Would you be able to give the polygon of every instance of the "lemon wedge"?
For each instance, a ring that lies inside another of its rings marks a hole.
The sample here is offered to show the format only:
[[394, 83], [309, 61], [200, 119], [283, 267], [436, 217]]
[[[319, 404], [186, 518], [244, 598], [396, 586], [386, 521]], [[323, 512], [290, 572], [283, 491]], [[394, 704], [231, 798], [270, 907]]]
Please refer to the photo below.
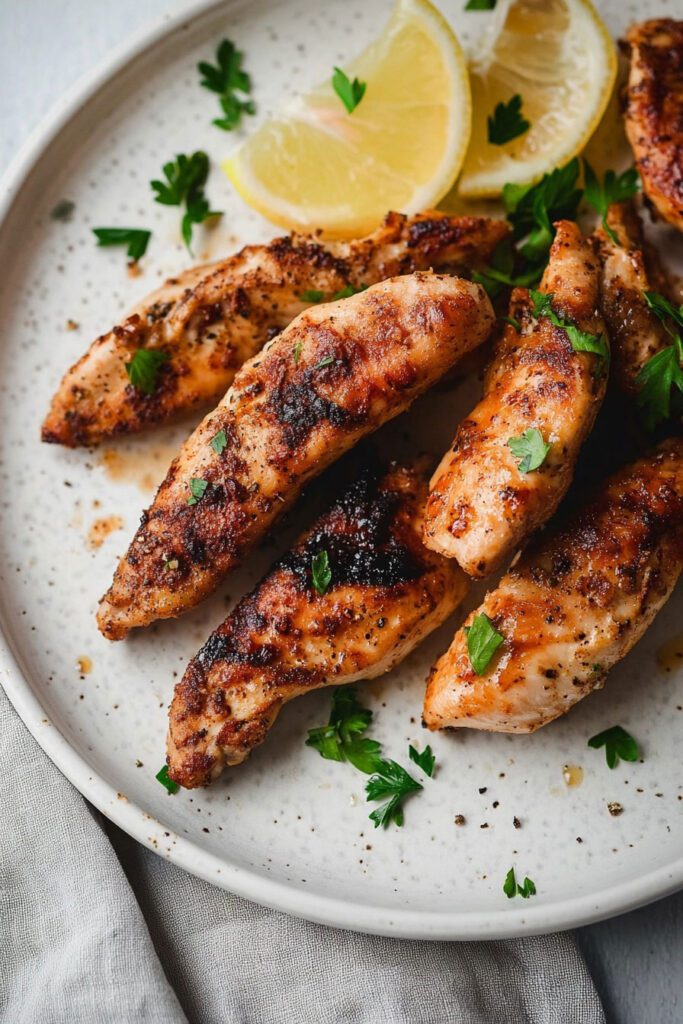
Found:
[[[471, 140], [457, 191], [464, 197], [492, 197], [500, 194], [505, 183], [528, 184], [580, 153], [595, 130], [609, 102], [617, 72], [616, 50], [607, 30], [589, 0], [506, 0], [498, 6], [491, 27], [470, 65], [474, 115]], [[488, 121], [500, 103], [507, 105], [517, 94], [522, 100], [521, 115], [532, 126], [515, 138], [500, 145], [489, 142]]]
[[257, 129], [223, 165], [226, 174], [244, 200], [274, 222], [288, 228], [309, 231], [320, 228], [330, 237], [353, 237], [372, 231], [390, 208], [410, 214], [434, 206], [452, 186], [460, 170], [470, 135], [471, 105], [467, 66], [460, 45], [442, 15], [426, 0], [399, 0], [383, 33], [356, 59], [342, 68], [350, 80], [366, 82], [366, 91], [350, 114], [329, 81], [293, 101], [283, 112]]

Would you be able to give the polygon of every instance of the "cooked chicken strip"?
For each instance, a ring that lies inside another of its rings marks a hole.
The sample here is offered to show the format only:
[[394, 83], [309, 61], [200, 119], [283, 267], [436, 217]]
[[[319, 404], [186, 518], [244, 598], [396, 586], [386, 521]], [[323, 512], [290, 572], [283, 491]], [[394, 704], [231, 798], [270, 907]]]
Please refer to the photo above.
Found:
[[[190, 663], [176, 690], [170, 712], [168, 759], [170, 777], [187, 788], [208, 784], [227, 765], [239, 764], [265, 738], [284, 702], [316, 688], [376, 677], [395, 666], [454, 610], [467, 592], [466, 578], [456, 564], [425, 550], [421, 540], [421, 510], [426, 494], [426, 479], [417, 467], [392, 466], [383, 479], [374, 471], [365, 471], [230, 614]], [[318, 553], [327, 552], [332, 581], [322, 596], [312, 586], [311, 561]]]
[[643, 237], [641, 222], [632, 201], [612, 204], [608, 209], [607, 223], [618, 239], [618, 244], [600, 227], [596, 233], [601, 265], [601, 308], [609, 330], [616, 379], [621, 389], [633, 397], [640, 391], [635, 379], [650, 358], [669, 344], [670, 340], [661, 322], [648, 308], [643, 292], [648, 291], [668, 292], [668, 284], [654, 254], [648, 248]]
[[626, 130], [642, 180], [644, 192], [661, 216], [683, 231], [683, 21], [663, 18], [634, 24], [627, 33], [626, 44], [630, 52], [630, 70], [625, 96], [625, 118]]
[[[310, 236], [294, 235], [276, 239], [268, 245], [249, 246], [227, 260], [185, 272], [142, 301], [121, 324], [95, 341], [87, 353], [66, 373], [42, 427], [42, 440], [71, 446], [92, 445], [107, 437], [138, 431], [200, 405], [218, 402], [230, 385], [238, 368], [307, 306], [306, 293], [322, 293], [327, 299], [350, 286], [356, 289], [398, 275], [431, 268], [459, 271], [486, 263], [497, 244], [508, 234], [505, 222], [473, 217], [452, 217], [435, 212], [409, 217], [390, 212], [381, 228], [363, 240], [322, 243]], [[138, 349], [160, 350], [169, 358], [159, 367], [152, 395], [133, 388], [125, 368]]]
[[630, 651], [668, 598], [683, 567], [683, 440], [673, 439], [662, 444], [654, 455], [635, 463], [609, 479], [592, 501], [549, 537], [531, 546], [466, 622], [471, 626], [476, 615], [484, 613], [505, 640], [482, 675], [476, 675], [470, 663], [465, 632], [459, 630], [451, 647], [436, 664], [428, 683], [423, 716], [429, 728], [466, 727], [505, 732], [531, 732], [556, 718], [604, 682], [607, 671]]
[[[596, 353], [574, 350], [566, 329], [554, 326], [546, 316], [534, 319], [529, 293], [523, 288], [514, 290], [509, 314], [520, 322], [520, 333], [509, 323], [498, 344], [486, 377], [484, 397], [459, 427], [452, 449], [447, 452], [432, 478], [425, 516], [425, 543], [434, 550], [455, 558], [470, 576], [484, 576], [498, 568], [533, 531], [551, 517], [570, 484], [579, 450], [590, 431], [606, 390], [606, 361]], [[598, 264], [590, 244], [574, 223], [563, 221], [559, 223], [540, 291], [552, 295], [555, 314], [593, 335], [604, 334], [604, 323], [596, 311], [598, 303]], [[508, 442], [533, 427], [551, 447], [539, 469], [523, 472]]]
[[222, 403], [198, 426], [174, 461], [99, 607], [98, 626], [109, 639], [121, 639], [131, 628], [176, 615], [201, 601], [267, 532], [279, 515], [294, 502], [304, 485], [363, 437], [403, 411], [466, 353], [485, 340], [494, 320], [490, 303], [482, 287], [453, 277], [419, 273], [381, 283], [351, 298], [307, 310], [240, 371]]

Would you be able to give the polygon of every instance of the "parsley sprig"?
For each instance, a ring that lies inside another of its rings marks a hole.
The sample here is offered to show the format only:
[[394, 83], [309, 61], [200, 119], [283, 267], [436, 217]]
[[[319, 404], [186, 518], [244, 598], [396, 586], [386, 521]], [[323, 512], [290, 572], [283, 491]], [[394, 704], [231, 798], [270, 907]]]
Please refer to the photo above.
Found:
[[518, 465], [519, 471], [524, 474], [537, 470], [543, 463], [552, 445], [545, 441], [541, 432], [536, 428], [529, 428], [519, 436], [509, 438], [507, 443], [514, 457], [519, 460]]
[[163, 172], [166, 178], [166, 182], [156, 179], [151, 181], [151, 188], [156, 193], [155, 201], [163, 205], [180, 206], [184, 205], [185, 211], [181, 223], [181, 233], [188, 251], [192, 252], [191, 246], [193, 225], [202, 223], [210, 218], [221, 216], [221, 212], [211, 210], [209, 203], [204, 194], [204, 189], [209, 171], [209, 157], [202, 151], [197, 151], [190, 155], [178, 154], [174, 161], [170, 161], [163, 166]]
[[239, 126], [243, 114], [253, 115], [257, 110], [252, 99], [247, 98], [251, 91], [251, 81], [249, 76], [241, 67], [243, 55], [229, 39], [223, 39], [216, 50], [216, 66], [206, 62], [200, 62], [197, 67], [202, 77], [199, 83], [205, 88], [218, 94], [224, 117], [214, 119], [212, 123], [225, 131], [230, 131]]
[[169, 360], [169, 355], [164, 351], [157, 349], [138, 349], [133, 355], [131, 360], [125, 363], [125, 369], [131, 383], [135, 389], [149, 395], [153, 394], [157, 388], [159, 375], [162, 365]]
[[432, 778], [436, 760], [431, 748], [428, 744], [421, 753], [413, 746], [409, 744], [409, 757], [428, 777]]
[[662, 295], [655, 292], [647, 291], [643, 294], [649, 308], [661, 322], [672, 339], [672, 343], [651, 357], [636, 377], [636, 384], [641, 388], [636, 399], [646, 426], [651, 430], [660, 422], [669, 418], [671, 414], [672, 395], [676, 393], [683, 394], [683, 337], [681, 333], [683, 326], [683, 305], [676, 307]]
[[637, 741], [622, 726], [618, 725], [607, 729], [592, 737], [588, 741], [588, 746], [594, 749], [598, 749], [604, 746], [607, 765], [611, 770], [616, 767], [620, 759], [629, 762], [637, 761], [640, 755]]
[[335, 66], [333, 75], [331, 81], [334, 90], [346, 109], [348, 113], [352, 113], [361, 101], [366, 91], [367, 83], [360, 80], [356, 77], [351, 81], [343, 70]]
[[508, 898], [512, 898], [518, 895], [527, 900], [531, 896], [536, 894], [537, 890], [534, 882], [527, 876], [521, 885], [516, 880], [514, 868], [510, 868], [503, 884], [503, 891]]
[[553, 222], [560, 219], [574, 219], [583, 192], [577, 185], [580, 169], [578, 157], [545, 175], [537, 184], [529, 185], [505, 184], [502, 195], [507, 217], [513, 228], [513, 240], [518, 241], [526, 239], [520, 247], [520, 253], [529, 263], [541, 265], [545, 262], [554, 237]]
[[553, 325], [565, 330], [574, 351], [581, 352], [591, 352], [609, 361], [609, 348], [604, 335], [595, 335], [581, 330], [565, 318], [559, 317], [554, 310], [552, 304], [555, 295], [551, 293], [542, 293], [533, 289], [529, 291], [533, 302], [533, 313], [535, 317], [547, 317]]
[[311, 575], [313, 587], [319, 595], [323, 596], [328, 590], [332, 580], [332, 571], [328, 552], [325, 549], [313, 555], [311, 562]]
[[609, 207], [612, 203], [624, 201], [637, 193], [639, 189], [639, 174], [633, 166], [618, 176], [611, 168], [606, 173], [601, 184], [590, 164], [583, 158], [585, 184], [584, 191], [584, 198], [596, 211], [601, 217], [601, 222], [604, 230], [614, 244], [621, 246], [617, 233], [607, 223], [607, 215]]
[[497, 104], [492, 115], [487, 118], [488, 143], [501, 146], [524, 134], [530, 129], [531, 123], [522, 116], [522, 97], [518, 92], [507, 103], [501, 102]]
[[[358, 770], [370, 776], [366, 785], [367, 800], [385, 801], [382, 805], [370, 813], [370, 818], [376, 827], [386, 827], [393, 822], [399, 827], [404, 824], [403, 803], [409, 795], [424, 788], [397, 762], [382, 757], [380, 743], [364, 736], [372, 722], [372, 712], [361, 705], [357, 700], [355, 687], [347, 686], [334, 691], [330, 716], [327, 726], [310, 729], [305, 744], [315, 749], [326, 759], [350, 763]], [[426, 756], [426, 749], [421, 756]]]

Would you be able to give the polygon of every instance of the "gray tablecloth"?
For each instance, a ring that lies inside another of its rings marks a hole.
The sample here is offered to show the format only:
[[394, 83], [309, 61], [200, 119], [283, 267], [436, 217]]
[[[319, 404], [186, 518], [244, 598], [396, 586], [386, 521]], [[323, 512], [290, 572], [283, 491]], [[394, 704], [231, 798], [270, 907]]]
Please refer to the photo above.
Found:
[[5, 1024], [214, 1024], [451, 1024], [597, 1024], [605, 1021], [599, 1000], [573, 938], [569, 934], [491, 943], [431, 943], [375, 938], [313, 925], [254, 905], [186, 874], [142, 847], [101, 818], [45, 757], [0, 690], [0, 752], [5, 773], [0, 792], [0, 1020]]

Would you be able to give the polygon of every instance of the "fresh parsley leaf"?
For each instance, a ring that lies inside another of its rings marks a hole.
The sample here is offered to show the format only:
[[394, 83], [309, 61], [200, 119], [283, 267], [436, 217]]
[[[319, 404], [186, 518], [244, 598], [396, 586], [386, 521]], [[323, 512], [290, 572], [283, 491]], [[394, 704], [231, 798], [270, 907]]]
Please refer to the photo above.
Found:
[[554, 236], [553, 222], [560, 219], [574, 219], [583, 190], [576, 187], [580, 170], [579, 158], [575, 158], [566, 165], [547, 174], [536, 184], [520, 186], [515, 184], [505, 184], [502, 196], [508, 219], [513, 227], [513, 239], [517, 241], [527, 238], [520, 250], [523, 256], [532, 263], [541, 264], [545, 261]]
[[403, 810], [403, 802], [408, 795], [424, 788], [403, 767], [393, 760], [382, 760], [381, 765], [369, 779], [366, 785], [367, 800], [388, 800], [385, 804], [373, 811], [369, 816], [376, 827], [386, 827], [393, 822], [398, 826], [402, 826], [404, 821]]
[[344, 288], [339, 290], [332, 294], [331, 301], [335, 301], [347, 298], [360, 293], [368, 288], [366, 284], [361, 284], [358, 288], [351, 284], [347, 284]]
[[496, 105], [493, 115], [487, 118], [488, 140], [490, 144], [501, 146], [526, 133], [532, 124], [522, 116], [522, 96], [517, 93], [507, 103], [501, 102]]
[[302, 302], [318, 304], [324, 299], [324, 292], [320, 290], [312, 289], [311, 290], [307, 290], [301, 293], [299, 297]]
[[518, 466], [520, 472], [526, 474], [539, 468], [543, 463], [551, 447], [544, 439], [540, 431], [536, 428], [528, 428], [521, 436], [509, 438], [507, 444], [515, 458], [520, 459]]
[[527, 287], [538, 282], [542, 273], [542, 266], [529, 266], [514, 274], [515, 258], [510, 240], [506, 240], [498, 245], [494, 251], [490, 265], [485, 267], [480, 271], [472, 271], [472, 279], [483, 286], [492, 300], [496, 298], [504, 287]]
[[133, 355], [131, 361], [125, 363], [125, 368], [131, 383], [135, 389], [149, 395], [153, 394], [157, 387], [158, 377], [162, 364], [169, 360], [169, 355], [165, 352], [158, 349], [138, 349]]
[[53, 208], [50, 215], [52, 219], [62, 222], [67, 222], [71, 220], [75, 209], [75, 204], [73, 201], [66, 199], [62, 199]]
[[333, 356], [329, 355], [322, 358], [313, 368], [315, 370], [323, 368], [330, 365], [335, 361]]
[[585, 184], [584, 189], [584, 197], [600, 216], [603, 229], [615, 245], [620, 246], [619, 238], [607, 221], [607, 215], [609, 207], [612, 203], [624, 201], [637, 193], [639, 189], [639, 174], [633, 166], [618, 176], [612, 169], [607, 171], [601, 185], [589, 162], [583, 158]]
[[302, 341], [297, 341], [294, 346], [293, 352], [295, 365], [299, 364], [302, 348]]
[[525, 899], [537, 893], [535, 884], [528, 876], [524, 878], [522, 885], [519, 885], [516, 880], [514, 868], [511, 868], [506, 875], [503, 885], [503, 890], [505, 894], [509, 899], [518, 895]]
[[348, 761], [358, 770], [366, 774], [372, 774], [381, 764], [380, 743], [363, 737], [372, 721], [372, 712], [361, 705], [357, 700], [355, 688], [350, 686], [336, 689], [333, 695], [331, 712], [328, 725], [309, 730], [306, 745], [318, 750], [322, 757], [340, 762]]
[[464, 9], [466, 11], [490, 11], [495, 9], [497, 0], [468, 0]]
[[632, 762], [637, 761], [640, 755], [637, 741], [622, 727], [617, 725], [597, 734], [588, 740], [588, 746], [594, 749], [598, 749], [604, 746], [607, 765], [610, 769], [614, 769], [620, 760]]
[[513, 898], [517, 893], [517, 885], [514, 870], [514, 868], [511, 868], [506, 875], [503, 887], [503, 891], [508, 898]]
[[221, 455], [227, 446], [227, 438], [225, 429], [221, 429], [215, 434], [210, 443], [211, 447], [217, 455]]
[[208, 481], [198, 478], [190, 478], [189, 488], [191, 493], [189, 498], [187, 500], [187, 505], [196, 505], [204, 496], [208, 487]]
[[97, 237], [99, 246], [128, 245], [127, 256], [131, 261], [136, 262], [145, 254], [151, 234], [150, 230], [130, 228], [111, 228], [93, 228], [93, 233]]
[[229, 39], [223, 39], [216, 50], [216, 66], [206, 62], [198, 63], [198, 69], [202, 77], [199, 84], [219, 95], [224, 117], [214, 119], [213, 124], [227, 131], [231, 131], [239, 125], [243, 113], [253, 115], [256, 110], [253, 100], [244, 98], [252, 91], [250, 77], [241, 67], [243, 55]]
[[493, 656], [504, 640], [503, 636], [495, 630], [489, 617], [483, 613], [479, 613], [470, 627], [463, 627], [466, 636], [469, 659], [473, 669], [478, 676], [484, 674]]
[[591, 352], [609, 361], [609, 348], [606, 340], [603, 335], [597, 336], [581, 330], [566, 320], [559, 317], [555, 312], [552, 306], [554, 295], [539, 292], [531, 289], [530, 293], [533, 303], [533, 313], [535, 317], [546, 317], [556, 326], [565, 330], [574, 351], [582, 351]]
[[649, 308], [658, 318], [663, 324], [669, 334], [673, 337], [677, 337], [677, 331], [672, 329], [670, 321], [674, 322], [678, 328], [683, 328], [683, 305], [676, 307], [667, 299], [659, 293], [650, 291], [644, 291], [643, 295]]
[[169, 778], [168, 771], [168, 766], [165, 764], [156, 775], [155, 777], [166, 789], [170, 795], [177, 793], [180, 788], [178, 784]]
[[165, 205], [185, 206], [185, 212], [181, 224], [181, 233], [187, 248], [191, 252], [192, 229], [194, 224], [199, 224], [210, 218], [221, 216], [220, 212], [211, 210], [203, 190], [209, 173], [209, 157], [202, 151], [197, 151], [190, 156], [178, 154], [175, 160], [165, 164], [163, 170], [167, 182], [153, 180], [150, 184], [155, 194], [155, 201]]
[[315, 554], [311, 561], [311, 572], [313, 587], [321, 596], [325, 594], [331, 584], [332, 574], [328, 552], [324, 550]]
[[636, 401], [642, 415], [646, 427], [651, 430], [660, 422], [670, 417], [672, 393], [676, 390], [683, 395], [683, 340], [678, 336], [672, 345], [666, 347], [650, 358], [637, 375], [636, 382], [640, 389]]
[[422, 752], [418, 752], [412, 745], [409, 745], [409, 756], [412, 761], [418, 765], [427, 776], [432, 778], [436, 759], [429, 745]]
[[332, 85], [334, 90], [345, 107], [348, 113], [352, 113], [361, 101], [366, 91], [367, 83], [361, 81], [356, 77], [351, 81], [343, 70], [335, 66], [332, 78]]
[[521, 333], [521, 324], [519, 320], [513, 317], [505, 316], [500, 316], [498, 319], [508, 324], [514, 328], [517, 333]]

